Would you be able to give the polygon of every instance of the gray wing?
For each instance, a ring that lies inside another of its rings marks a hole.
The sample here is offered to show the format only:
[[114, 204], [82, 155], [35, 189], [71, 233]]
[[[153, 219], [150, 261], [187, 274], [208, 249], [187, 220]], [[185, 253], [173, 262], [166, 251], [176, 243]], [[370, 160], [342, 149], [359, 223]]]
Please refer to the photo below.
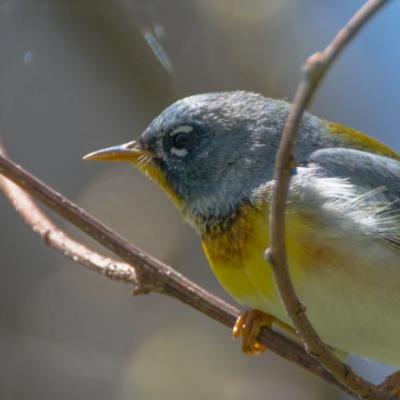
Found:
[[381, 234], [386, 243], [397, 251], [400, 251], [400, 162], [394, 159], [369, 153], [363, 151], [340, 148], [330, 148], [316, 151], [310, 155], [307, 164], [308, 167], [313, 167], [317, 169], [317, 173], [323, 176], [333, 178], [343, 178], [356, 187], [361, 201], [358, 206], [367, 207], [370, 203], [381, 204], [381, 210], [377, 216], [381, 222], [382, 229]]
[[321, 174], [328, 177], [338, 177], [348, 179], [350, 183], [366, 190], [374, 190], [380, 188], [384, 188], [384, 192], [387, 199], [392, 202], [395, 208], [400, 208], [400, 161], [386, 157], [373, 154], [358, 150], [339, 148], [330, 148], [316, 151], [311, 154], [307, 162], [308, 166], [312, 164], [316, 165]]

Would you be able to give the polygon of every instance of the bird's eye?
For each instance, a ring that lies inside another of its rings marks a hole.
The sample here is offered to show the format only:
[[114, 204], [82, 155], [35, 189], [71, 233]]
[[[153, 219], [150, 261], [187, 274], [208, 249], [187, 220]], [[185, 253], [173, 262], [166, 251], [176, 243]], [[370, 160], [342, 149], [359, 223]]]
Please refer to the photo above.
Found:
[[191, 137], [191, 134], [194, 128], [190, 125], [181, 125], [172, 130], [169, 135], [170, 139], [170, 152], [176, 156], [181, 157], [186, 156], [188, 152], [187, 148]]
[[172, 137], [172, 145], [175, 149], [180, 150], [184, 149], [186, 147], [189, 138], [187, 133], [181, 132], [176, 134]]

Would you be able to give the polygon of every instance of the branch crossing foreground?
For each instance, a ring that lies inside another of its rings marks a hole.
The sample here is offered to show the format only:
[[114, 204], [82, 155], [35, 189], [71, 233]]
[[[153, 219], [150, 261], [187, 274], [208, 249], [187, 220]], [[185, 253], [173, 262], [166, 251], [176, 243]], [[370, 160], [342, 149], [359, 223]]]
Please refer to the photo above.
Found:
[[[228, 327], [232, 328], [240, 313], [238, 309], [213, 295], [172, 268], [131, 244], [78, 206], [32, 175], [7, 157], [4, 147], [0, 146], [0, 175], [0, 188], [26, 223], [43, 238], [44, 242], [76, 263], [111, 279], [130, 284], [135, 295], [157, 292], [175, 298]], [[339, 32], [325, 50], [310, 57], [304, 67], [302, 79], [297, 89], [286, 123], [278, 152], [275, 170], [275, 181], [270, 218], [271, 246], [266, 252], [266, 258], [272, 265], [278, 288], [285, 307], [308, 351], [301, 346], [269, 328], [265, 328], [260, 335], [260, 341], [272, 351], [347, 392], [363, 399], [400, 399], [400, 373], [391, 374], [381, 385], [374, 385], [357, 375], [348, 365], [344, 364], [320, 338], [306, 316], [305, 308], [296, 295], [287, 264], [285, 241], [285, 210], [288, 188], [295, 161], [292, 154], [297, 132], [297, 127], [304, 111], [309, 104], [319, 84], [332, 64], [344, 48], [356, 35], [359, 31], [389, 0], [369, 0]], [[37, 206], [32, 197], [42, 203], [118, 256], [123, 262], [104, 256], [75, 240], [53, 223], [45, 213]]]

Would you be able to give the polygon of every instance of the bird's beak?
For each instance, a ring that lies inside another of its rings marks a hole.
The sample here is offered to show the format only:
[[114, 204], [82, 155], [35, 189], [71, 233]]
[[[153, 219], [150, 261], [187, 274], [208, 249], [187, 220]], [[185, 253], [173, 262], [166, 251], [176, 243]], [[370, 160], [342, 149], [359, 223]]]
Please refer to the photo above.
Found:
[[84, 160], [106, 161], [117, 162], [128, 162], [130, 163], [139, 170], [147, 175], [152, 179], [159, 183], [161, 187], [165, 190], [167, 194], [178, 207], [179, 208], [181, 201], [167, 180], [165, 175], [159, 168], [156, 163], [152, 162], [155, 154], [148, 150], [142, 148], [139, 142], [133, 141], [120, 145], [114, 146], [96, 151], [88, 154], [83, 157]]
[[83, 160], [105, 161], [118, 162], [130, 162], [136, 164], [139, 160], [141, 158], [146, 155], [150, 155], [149, 152], [141, 148], [140, 144], [136, 141], [132, 141], [127, 143], [98, 150], [94, 152], [88, 154], [83, 157]]

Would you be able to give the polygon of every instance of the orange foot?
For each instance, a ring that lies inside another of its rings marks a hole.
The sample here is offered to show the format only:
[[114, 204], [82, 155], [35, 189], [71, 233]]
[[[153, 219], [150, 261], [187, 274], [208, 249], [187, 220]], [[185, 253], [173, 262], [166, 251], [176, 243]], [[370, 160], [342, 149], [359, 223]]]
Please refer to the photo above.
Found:
[[275, 318], [261, 311], [254, 309], [243, 312], [237, 319], [233, 328], [233, 332], [232, 333], [234, 338], [242, 337], [242, 350], [245, 355], [259, 355], [268, 349], [266, 346], [259, 342], [257, 338], [263, 327], [271, 327], [275, 320]]

